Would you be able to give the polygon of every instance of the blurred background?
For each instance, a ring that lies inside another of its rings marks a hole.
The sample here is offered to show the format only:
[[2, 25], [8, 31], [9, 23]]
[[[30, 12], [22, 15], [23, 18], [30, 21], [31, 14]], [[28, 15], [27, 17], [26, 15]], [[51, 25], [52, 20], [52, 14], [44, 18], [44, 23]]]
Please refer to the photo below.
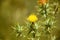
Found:
[[[0, 40], [16, 40], [15, 32], [14, 34], [10, 26], [16, 24], [18, 21], [20, 25], [25, 25], [25, 21], [27, 16], [32, 12], [34, 12], [34, 7], [37, 3], [37, 0], [0, 0]], [[60, 40], [60, 9], [59, 7], [59, 11], [57, 15], [56, 16], [56, 21], [57, 19], [55, 32], [54, 34], [57, 36], [56, 40]], [[58, 2], [60, 4], [60, 0], [50, 0], [50, 2]], [[23, 38], [22, 40], [24, 40]], [[60, 6], [60, 5], [59, 5], [59, 6]]]

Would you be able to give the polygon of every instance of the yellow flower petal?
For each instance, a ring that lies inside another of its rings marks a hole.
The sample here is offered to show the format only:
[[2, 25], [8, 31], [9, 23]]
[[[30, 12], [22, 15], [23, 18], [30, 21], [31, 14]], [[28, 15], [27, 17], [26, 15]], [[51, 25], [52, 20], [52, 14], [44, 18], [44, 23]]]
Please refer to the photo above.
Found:
[[36, 22], [38, 19], [36, 15], [32, 14], [26, 19], [31, 22]]

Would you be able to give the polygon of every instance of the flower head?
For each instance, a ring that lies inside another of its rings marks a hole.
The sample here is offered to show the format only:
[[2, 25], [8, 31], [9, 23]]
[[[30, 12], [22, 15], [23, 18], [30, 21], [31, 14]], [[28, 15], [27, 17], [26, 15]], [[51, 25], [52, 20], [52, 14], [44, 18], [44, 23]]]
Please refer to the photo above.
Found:
[[32, 14], [26, 19], [31, 22], [36, 22], [38, 19], [36, 15]]
[[38, 0], [38, 4], [46, 4], [48, 0]]

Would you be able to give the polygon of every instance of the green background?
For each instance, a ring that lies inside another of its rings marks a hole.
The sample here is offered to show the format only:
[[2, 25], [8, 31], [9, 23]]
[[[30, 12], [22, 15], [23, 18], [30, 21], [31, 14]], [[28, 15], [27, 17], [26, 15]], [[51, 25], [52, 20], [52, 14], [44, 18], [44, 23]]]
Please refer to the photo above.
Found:
[[[34, 12], [34, 7], [35, 7], [35, 5], [37, 4], [37, 0], [0, 0], [0, 40], [17, 40], [15, 34], [12, 29], [11, 26], [15, 25], [18, 22], [20, 23], [20, 25], [25, 25], [26, 18], [31, 12]], [[56, 22], [56, 29], [55, 29], [55, 33], [52, 34], [55, 34], [57, 38], [56, 40], [60, 40], [60, 8], [58, 9], [59, 11], [58, 11], [58, 14], [56, 15], [56, 20], [58, 21]], [[50, 2], [58, 2], [60, 4], [60, 0], [50, 0]], [[25, 40], [25, 39], [21, 39], [21, 40]], [[59, 6], [60, 6], [60, 5]], [[20, 40], [20, 39], [19, 39]]]

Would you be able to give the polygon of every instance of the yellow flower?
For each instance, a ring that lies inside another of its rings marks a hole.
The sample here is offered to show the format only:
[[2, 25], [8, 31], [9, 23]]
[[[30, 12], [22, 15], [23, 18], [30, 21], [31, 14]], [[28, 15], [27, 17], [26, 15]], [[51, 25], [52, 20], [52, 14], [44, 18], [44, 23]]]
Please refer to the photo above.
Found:
[[36, 22], [38, 19], [36, 15], [32, 14], [26, 19], [31, 22]]

